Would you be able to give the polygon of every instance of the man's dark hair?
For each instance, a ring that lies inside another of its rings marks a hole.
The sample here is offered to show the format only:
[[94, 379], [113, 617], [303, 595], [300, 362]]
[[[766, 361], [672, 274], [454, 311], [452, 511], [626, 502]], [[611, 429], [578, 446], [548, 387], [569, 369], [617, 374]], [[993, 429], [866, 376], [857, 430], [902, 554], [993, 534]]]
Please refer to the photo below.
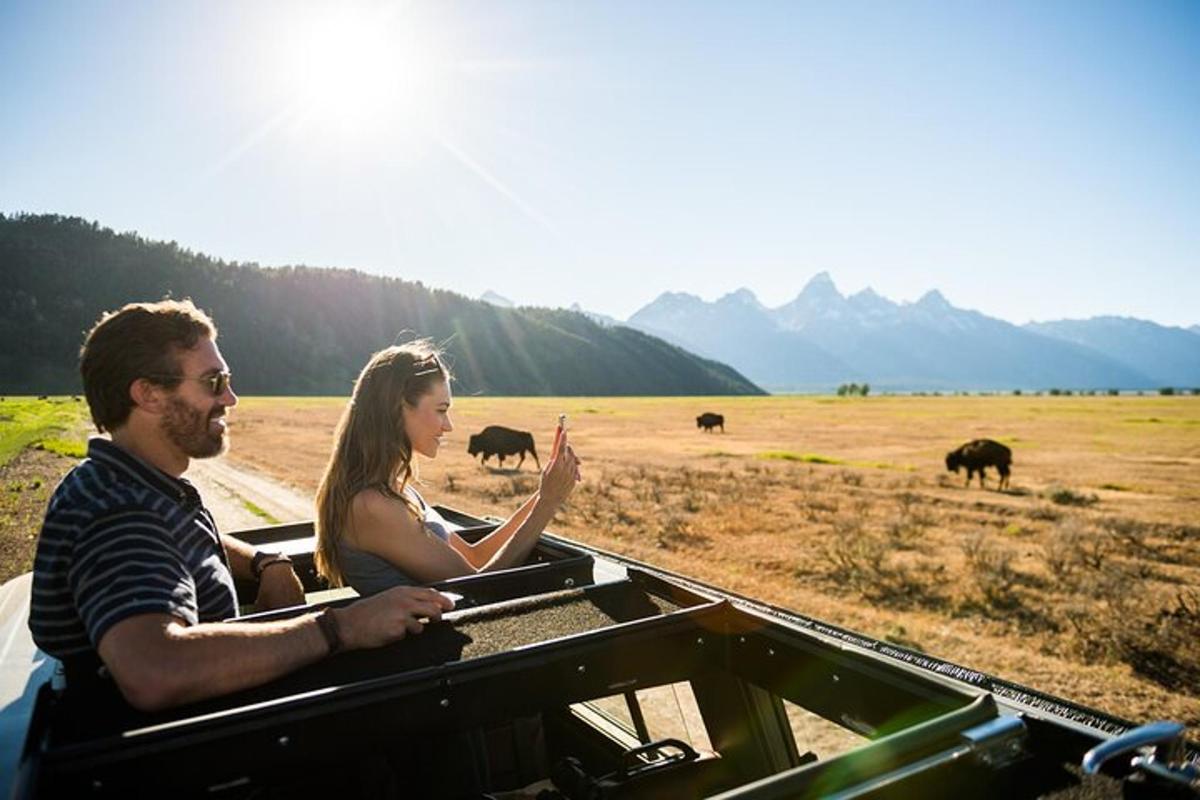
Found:
[[85, 394], [94, 424], [99, 432], [110, 431], [126, 422], [134, 406], [128, 389], [135, 380], [144, 378], [169, 388], [177, 386], [183, 378], [178, 362], [178, 351], [192, 349], [202, 338], [216, 339], [217, 328], [209, 316], [195, 306], [189, 298], [181, 301], [167, 300], [151, 303], [131, 303], [114, 312], [105, 312], [88, 334], [80, 351], [80, 368]]

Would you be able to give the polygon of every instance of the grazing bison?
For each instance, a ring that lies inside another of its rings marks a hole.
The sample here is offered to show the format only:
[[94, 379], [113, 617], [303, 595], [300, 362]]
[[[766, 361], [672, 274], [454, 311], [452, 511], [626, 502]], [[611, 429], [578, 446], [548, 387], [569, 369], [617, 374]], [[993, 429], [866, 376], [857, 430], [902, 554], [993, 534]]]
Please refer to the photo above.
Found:
[[696, 423], [698, 428], [702, 428], [707, 432], [711, 432], [714, 427], [720, 427], [723, 434], [724, 432], [724, 419], [723, 415], [709, 412], [706, 412], [696, 417]]
[[481, 463], [485, 464], [490, 456], [497, 456], [501, 468], [506, 457], [519, 455], [520, 459], [517, 465], [518, 470], [524, 462], [526, 452], [533, 456], [540, 470], [540, 465], [536, 451], [532, 434], [497, 425], [485, 427], [480, 433], [469, 436], [468, 452], [472, 457], [482, 453]]
[[965, 467], [967, 471], [966, 486], [970, 484], [971, 479], [976, 471], [979, 473], [981, 488], [984, 484], [986, 467], [993, 466], [998, 470], [1000, 476], [998, 488], [1002, 490], [1008, 487], [1012, 457], [1011, 450], [1006, 446], [991, 439], [977, 439], [963, 445], [947, 454], [945, 461], [948, 470], [957, 473], [960, 467]]

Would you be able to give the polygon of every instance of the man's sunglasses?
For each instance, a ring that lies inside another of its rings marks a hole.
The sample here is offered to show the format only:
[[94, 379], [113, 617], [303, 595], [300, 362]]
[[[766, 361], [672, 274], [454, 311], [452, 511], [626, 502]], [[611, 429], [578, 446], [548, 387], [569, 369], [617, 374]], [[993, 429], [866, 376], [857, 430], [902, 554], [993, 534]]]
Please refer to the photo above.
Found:
[[174, 380], [194, 380], [199, 382], [207, 387], [214, 397], [218, 397], [224, 394], [230, 386], [232, 378], [231, 372], [227, 371], [216, 372], [197, 377], [181, 376], [173, 376], [163, 375], [154, 377], [167, 378]]

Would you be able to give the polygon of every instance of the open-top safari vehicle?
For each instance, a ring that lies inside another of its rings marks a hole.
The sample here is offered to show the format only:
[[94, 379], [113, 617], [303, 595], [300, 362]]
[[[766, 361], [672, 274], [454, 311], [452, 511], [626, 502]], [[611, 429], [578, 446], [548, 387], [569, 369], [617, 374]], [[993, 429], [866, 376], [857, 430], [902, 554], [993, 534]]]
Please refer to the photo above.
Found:
[[[343, 653], [252, 691], [155, 714], [141, 714], [119, 703], [86, 710], [61, 701], [52, 660], [34, 649], [25, 627], [28, 575], [0, 589], [0, 797], [205, 797], [212, 798], [541, 797], [545, 798], [1044, 797], [1062, 798], [1197, 797], [1197, 752], [1175, 724], [1142, 726], [630, 560], [547, 534], [524, 567], [445, 582], [439, 587], [462, 596], [455, 611], [420, 635], [377, 650]], [[240, 532], [242, 539], [291, 554], [315, 603], [349, 602], [322, 590], [312, 567], [312, 525], [305, 523]], [[469, 538], [491, 529], [489, 521], [439, 508]], [[299, 613], [300, 608], [258, 615], [263, 618]]]

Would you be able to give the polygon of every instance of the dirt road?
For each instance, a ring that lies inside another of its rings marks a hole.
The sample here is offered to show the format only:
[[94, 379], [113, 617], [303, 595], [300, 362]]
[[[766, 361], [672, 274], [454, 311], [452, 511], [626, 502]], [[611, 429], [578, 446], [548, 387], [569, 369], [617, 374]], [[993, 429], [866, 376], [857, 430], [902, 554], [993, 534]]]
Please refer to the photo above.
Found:
[[193, 459], [185, 477], [197, 487], [206, 506], [214, 516], [221, 532], [230, 532], [272, 524], [312, 519], [313, 513], [312, 498], [289, 486], [258, 473], [239, 468], [222, 456], [215, 459]]

